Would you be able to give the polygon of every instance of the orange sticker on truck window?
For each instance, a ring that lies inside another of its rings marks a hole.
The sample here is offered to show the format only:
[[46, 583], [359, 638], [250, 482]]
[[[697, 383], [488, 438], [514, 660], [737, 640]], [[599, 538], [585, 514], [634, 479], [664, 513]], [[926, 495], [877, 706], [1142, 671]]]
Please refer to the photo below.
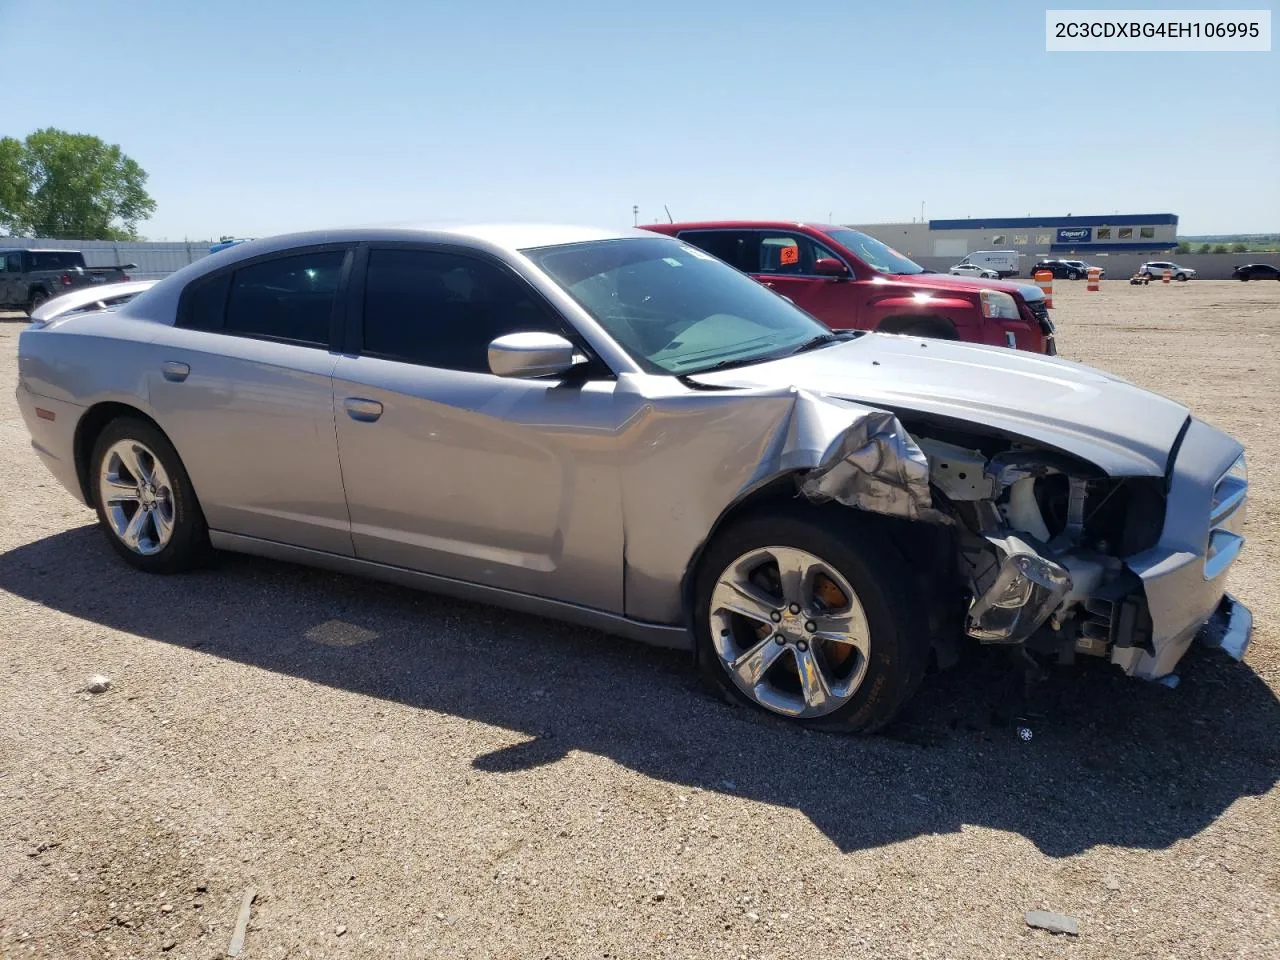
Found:
[[780, 249], [780, 264], [784, 266], [797, 264], [799, 260], [799, 252], [797, 246], [785, 246]]

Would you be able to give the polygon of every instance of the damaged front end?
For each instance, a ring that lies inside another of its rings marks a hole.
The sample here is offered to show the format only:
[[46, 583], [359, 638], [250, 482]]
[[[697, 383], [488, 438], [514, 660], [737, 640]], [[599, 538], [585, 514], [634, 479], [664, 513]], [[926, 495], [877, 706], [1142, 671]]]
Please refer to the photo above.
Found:
[[954, 518], [963, 587], [970, 597], [965, 633], [985, 644], [1018, 644], [1068, 663], [1077, 655], [1106, 656], [1126, 650], [1152, 654], [1153, 627], [1141, 580], [1126, 564], [1124, 559], [1153, 547], [1160, 537], [1166, 501], [1160, 478], [1109, 478], [1085, 462], [1012, 442], [970, 438], [968, 443], [923, 436], [917, 441], [929, 459], [931, 483], [939, 506]]

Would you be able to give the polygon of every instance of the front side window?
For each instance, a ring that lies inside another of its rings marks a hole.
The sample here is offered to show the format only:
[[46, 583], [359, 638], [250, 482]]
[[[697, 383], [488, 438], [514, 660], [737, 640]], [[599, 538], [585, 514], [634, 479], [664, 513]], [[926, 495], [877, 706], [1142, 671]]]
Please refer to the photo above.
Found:
[[328, 346], [334, 305], [347, 252], [342, 250], [324, 250], [261, 261], [236, 270], [231, 277], [224, 328], [226, 332], [316, 346]]
[[370, 250], [365, 289], [362, 350], [364, 354], [459, 371], [489, 373], [488, 346], [496, 337], [515, 332], [551, 332], [565, 335], [566, 328], [526, 282], [496, 264], [470, 256], [438, 251], [387, 248]]
[[824, 342], [832, 336], [823, 324], [749, 277], [685, 242], [661, 238], [608, 240], [530, 249], [522, 252], [581, 305], [642, 368], [651, 373], [689, 374], [729, 365], [740, 365], [784, 356], [804, 346]]
[[21, 255], [17, 253], [13, 253], [6, 256], [6, 271], [16, 273], [21, 272], [22, 266], [21, 259]]
[[[863, 232], [847, 228], [838, 228], [824, 231], [832, 240], [850, 251], [878, 273], [889, 275], [913, 275], [925, 273], [925, 269], [887, 245]], [[969, 262], [967, 257], [961, 262]]]

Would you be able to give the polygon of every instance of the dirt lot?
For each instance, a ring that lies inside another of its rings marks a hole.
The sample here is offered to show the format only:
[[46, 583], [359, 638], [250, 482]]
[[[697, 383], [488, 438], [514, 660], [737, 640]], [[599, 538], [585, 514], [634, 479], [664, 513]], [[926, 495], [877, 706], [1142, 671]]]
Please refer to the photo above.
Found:
[[[1205, 282], [1144, 288], [1109, 282], [1100, 296], [1060, 281], [1057, 315], [1062, 352], [1178, 398], [1246, 442], [1253, 476], [1249, 542], [1232, 584], [1257, 617], [1255, 642], [1243, 667], [1207, 653], [1191, 656], [1176, 691], [1128, 680], [1101, 663], [1054, 675], [1030, 705], [1018, 705], [1018, 679], [993, 655], [930, 681], [903, 721], [882, 737], [858, 739], [799, 733], [716, 701], [697, 684], [685, 657], [522, 616], [291, 566], [231, 556], [200, 575], [150, 579], [119, 564], [80, 508], [36, 461], [12, 400], [18, 323], [0, 325], [0, 957], [223, 956], [246, 888], [257, 889], [245, 956], [456, 957], [1275, 957], [1280, 954], [1280, 600], [1280, 430], [1280, 284]], [[1078, 939], [1027, 928], [1023, 912], [1041, 907], [1078, 918]], [[101, 696], [76, 692], [96, 672], [113, 680]]]

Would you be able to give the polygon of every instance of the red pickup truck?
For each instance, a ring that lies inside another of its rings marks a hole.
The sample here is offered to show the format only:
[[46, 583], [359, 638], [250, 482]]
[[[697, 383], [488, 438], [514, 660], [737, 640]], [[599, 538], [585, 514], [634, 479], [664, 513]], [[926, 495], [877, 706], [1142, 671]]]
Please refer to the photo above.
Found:
[[677, 237], [737, 267], [835, 329], [863, 329], [949, 339], [1016, 348], [1049, 355], [1055, 355], [1054, 328], [1042, 293], [1037, 286], [1005, 281], [983, 280], [930, 272], [869, 235], [847, 227], [776, 221], [722, 221], [647, 225], [645, 229]]

